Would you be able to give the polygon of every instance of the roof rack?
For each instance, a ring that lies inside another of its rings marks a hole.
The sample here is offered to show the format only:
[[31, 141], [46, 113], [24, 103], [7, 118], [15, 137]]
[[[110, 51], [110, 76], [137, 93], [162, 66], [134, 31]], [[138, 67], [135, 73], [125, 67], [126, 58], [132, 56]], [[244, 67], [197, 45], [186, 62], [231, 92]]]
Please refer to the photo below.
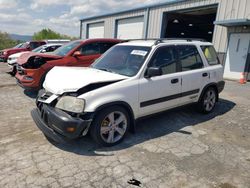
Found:
[[123, 40], [123, 42], [136, 41], [144, 41], [153, 40], [155, 41], [154, 45], [158, 45], [159, 44], [164, 42], [162, 41], [173, 40], [184, 40], [188, 42], [197, 41], [204, 42], [208, 42], [204, 39], [198, 38], [145, 38], [143, 39], [133, 39]]

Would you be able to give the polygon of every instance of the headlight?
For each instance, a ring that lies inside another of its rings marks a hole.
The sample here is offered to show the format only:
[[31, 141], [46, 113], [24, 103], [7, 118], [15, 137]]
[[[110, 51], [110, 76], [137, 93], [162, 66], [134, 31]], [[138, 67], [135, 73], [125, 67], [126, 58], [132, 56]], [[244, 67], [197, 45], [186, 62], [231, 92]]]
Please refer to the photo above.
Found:
[[5, 51], [4, 50], [3, 55], [7, 55], [7, 52]]
[[56, 108], [60, 108], [59, 109], [71, 112], [78, 113], [82, 113], [84, 109], [85, 105], [85, 101], [83, 99], [79, 99], [75, 97], [67, 96], [65, 96], [60, 98], [56, 105]]

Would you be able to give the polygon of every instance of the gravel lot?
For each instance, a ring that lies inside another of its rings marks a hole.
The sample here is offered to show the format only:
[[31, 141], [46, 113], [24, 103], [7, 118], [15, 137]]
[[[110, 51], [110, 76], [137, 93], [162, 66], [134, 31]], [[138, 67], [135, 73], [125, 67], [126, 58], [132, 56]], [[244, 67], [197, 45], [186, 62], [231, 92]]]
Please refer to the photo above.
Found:
[[190, 107], [172, 110], [140, 121], [137, 126], [136, 134], [130, 134], [120, 145], [110, 148], [101, 148], [94, 144], [89, 136], [65, 145], [60, 145], [49, 142], [34, 124], [30, 115], [30, 111], [34, 106], [35, 93], [24, 92], [22, 88], [16, 85], [15, 79], [6, 73], [7, 65], [0, 62], [0, 167], [0, 187], [7, 187], [11, 188], [18, 187], [81, 187], [85, 188], [92, 187], [138, 187], [127, 182], [133, 178], [141, 182], [141, 187], [149, 187], [176, 188], [183, 187], [250, 188], [250, 83], [243, 86], [233, 82], [228, 82], [215, 111], [209, 115], [201, 115]]

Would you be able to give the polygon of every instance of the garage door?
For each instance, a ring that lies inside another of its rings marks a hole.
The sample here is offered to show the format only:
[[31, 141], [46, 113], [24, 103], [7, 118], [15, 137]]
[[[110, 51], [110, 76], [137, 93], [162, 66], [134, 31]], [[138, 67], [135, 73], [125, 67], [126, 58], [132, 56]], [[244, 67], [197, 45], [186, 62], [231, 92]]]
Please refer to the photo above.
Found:
[[117, 25], [116, 37], [120, 39], [136, 39], [143, 38], [143, 32], [144, 22], [144, 18], [142, 15], [141, 17], [137, 17], [125, 19], [118, 20]]
[[88, 38], [104, 38], [104, 22], [100, 22], [102, 23], [98, 23], [90, 24], [88, 26]]

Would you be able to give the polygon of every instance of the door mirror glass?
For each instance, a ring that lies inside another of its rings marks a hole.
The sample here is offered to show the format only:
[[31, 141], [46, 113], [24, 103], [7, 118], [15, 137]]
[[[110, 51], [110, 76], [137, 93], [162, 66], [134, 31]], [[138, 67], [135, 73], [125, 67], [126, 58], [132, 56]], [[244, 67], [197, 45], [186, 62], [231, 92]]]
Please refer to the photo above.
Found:
[[158, 67], [149, 67], [146, 72], [146, 73], [145, 77], [148, 78], [149, 78], [157, 76], [161, 76], [162, 74], [162, 69]]

